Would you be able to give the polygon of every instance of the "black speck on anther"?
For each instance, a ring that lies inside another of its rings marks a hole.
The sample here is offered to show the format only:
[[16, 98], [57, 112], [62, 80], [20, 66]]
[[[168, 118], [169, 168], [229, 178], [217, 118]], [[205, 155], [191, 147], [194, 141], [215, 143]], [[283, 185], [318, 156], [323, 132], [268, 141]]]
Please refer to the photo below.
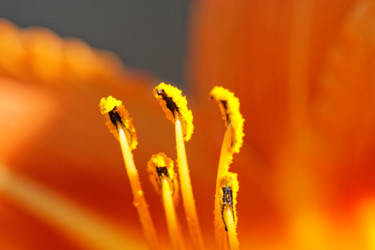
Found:
[[176, 110], [179, 114], [179, 110], [178, 106], [175, 103], [172, 98], [167, 95], [163, 89], [158, 89], [160, 90], [157, 90], [158, 95], [163, 97], [162, 98], [166, 101], [167, 107], [172, 113], [174, 117], [175, 114], [175, 112]]
[[167, 167], [156, 167], [156, 170], [159, 177], [162, 177], [163, 175], [167, 177], [169, 177], [169, 176], [168, 172]]
[[221, 102], [224, 108], [226, 115], [226, 119], [228, 124], [230, 124], [230, 121], [229, 116], [227, 110], [227, 101], [221, 100]]
[[109, 116], [112, 123], [117, 127], [117, 122], [118, 122], [123, 125], [124, 125], [122, 120], [119, 114], [116, 110], [117, 106], [116, 106], [109, 112]]
[[[232, 190], [230, 186], [227, 186], [222, 188], [223, 193], [222, 202], [222, 212], [221, 210], [222, 215], [223, 223], [224, 221], [225, 230], [228, 231], [226, 223], [224, 217], [224, 210], [226, 205], [229, 205], [232, 209], [233, 212], [233, 199]], [[234, 217], [234, 214], [233, 215]]]

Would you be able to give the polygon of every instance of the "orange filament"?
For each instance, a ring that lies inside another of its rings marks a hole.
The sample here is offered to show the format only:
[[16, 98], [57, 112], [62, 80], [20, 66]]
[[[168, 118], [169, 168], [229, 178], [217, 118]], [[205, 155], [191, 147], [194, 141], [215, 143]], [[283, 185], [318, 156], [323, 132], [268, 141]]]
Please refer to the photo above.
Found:
[[124, 160], [126, 170], [129, 178], [134, 200], [134, 205], [137, 209], [143, 231], [147, 242], [150, 249], [159, 249], [157, 237], [148, 207], [148, 205], [145, 199], [140, 182], [138, 172], [135, 166], [131, 150], [135, 148], [137, 144], [137, 139], [131, 117], [120, 101], [110, 96], [107, 98], [102, 98], [99, 105], [101, 113], [105, 115], [106, 119], [106, 124], [110, 131], [119, 140]]
[[138, 174], [137, 170], [135, 166], [128, 142], [126, 138], [124, 130], [122, 126], [118, 124], [119, 139], [126, 169], [129, 179], [134, 199], [134, 206], [136, 207], [145, 236], [147, 242], [150, 249], [159, 249], [157, 237], [147, 203], [144, 196]]
[[239, 242], [237, 236], [236, 227], [235, 222], [233, 218], [233, 214], [232, 210], [229, 205], [226, 205], [226, 206], [223, 213], [226, 226], [228, 231], [228, 235], [230, 248], [232, 250], [238, 250], [239, 248]]
[[185, 212], [189, 229], [190, 234], [192, 238], [193, 245], [195, 249], [204, 249], [203, 239], [202, 238], [197, 214], [195, 204], [189, 172], [186, 155], [181, 123], [178, 114], [176, 117], [175, 128], [177, 151], [178, 166], [181, 186], [181, 190]]
[[173, 249], [185, 249], [185, 246], [182, 235], [180, 231], [179, 225], [175, 210], [175, 202], [177, 197], [178, 191], [178, 185], [173, 168], [173, 161], [169, 158], [163, 153], [159, 153], [152, 156], [148, 164], [148, 171], [150, 175], [150, 179], [156, 188], [159, 193], [161, 188], [162, 199], [164, 207], [170, 239], [172, 244]]

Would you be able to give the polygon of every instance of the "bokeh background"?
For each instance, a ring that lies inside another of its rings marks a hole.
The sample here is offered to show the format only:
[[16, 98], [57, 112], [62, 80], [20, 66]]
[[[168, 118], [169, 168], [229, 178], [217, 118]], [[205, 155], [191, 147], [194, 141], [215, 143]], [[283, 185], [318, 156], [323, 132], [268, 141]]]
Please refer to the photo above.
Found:
[[[133, 118], [139, 141], [134, 157], [162, 246], [169, 247], [169, 239], [160, 198], [148, 181], [145, 165], [152, 154], [162, 151], [172, 158], [176, 158], [173, 126], [165, 117], [150, 91], [160, 80], [182, 84], [194, 117], [194, 135], [186, 145], [193, 188], [204, 239], [209, 249], [215, 249], [212, 220], [213, 200], [218, 159], [225, 127], [216, 104], [209, 101], [209, 93], [213, 86], [220, 85], [233, 91], [240, 100], [240, 109], [245, 119], [245, 138], [240, 153], [234, 156], [231, 171], [238, 173], [240, 188], [238, 196], [238, 236], [242, 249], [271, 250], [333, 250], [375, 250], [375, 0], [268, 0], [197, 0], [189, 2], [166, 1], [100, 2], [53, 2], [1, 1], [0, 15], [11, 22], [0, 20], [0, 244], [8, 249], [99, 249], [128, 247], [133, 249], [146, 248], [137, 214], [133, 206], [131, 191], [124, 172], [122, 158], [118, 143], [108, 131], [98, 110], [99, 99], [110, 94], [124, 101]], [[185, 235], [188, 240], [183, 208], [180, 203], [177, 210]], [[42, 28], [22, 29], [31, 25], [48, 28], [53, 32]], [[84, 40], [64, 39], [60, 37], [77, 37]], [[111, 50], [113, 54], [93, 47]]]
[[0, 16], [10, 20], [20, 27], [41, 26], [49, 29], [64, 37], [75, 37], [83, 40], [93, 47], [109, 50], [117, 54], [128, 67], [150, 72], [164, 81], [179, 84], [183, 83], [183, 73], [186, 38], [186, 29], [189, 4], [188, 0], [175, 1], [171, 0], [153, 1], [142, 0], [138, 1], [126, 1], [116, 0], [102, 1], [98, 0], [86, 1], [76, 1], [72, 0], [58, 1], [38, 0], [34, 1], [22, 0], [5, 0], [0, 2]]

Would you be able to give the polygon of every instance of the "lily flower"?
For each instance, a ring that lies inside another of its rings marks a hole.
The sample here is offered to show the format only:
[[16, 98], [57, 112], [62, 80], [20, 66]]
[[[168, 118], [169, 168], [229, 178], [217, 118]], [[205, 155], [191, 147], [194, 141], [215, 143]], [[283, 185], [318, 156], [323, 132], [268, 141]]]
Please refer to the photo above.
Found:
[[[194, 133], [186, 146], [193, 192], [204, 244], [209, 249], [215, 249], [213, 215], [217, 170], [225, 128], [216, 105], [208, 100], [210, 91], [216, 84], [232, 90], [241, 102], [241, 112], [246, 121], [241, 152], [234, 157], [229, 171], [237, 174], [239, 185], [236, 207], [238, 243], [241, 249], [375, 249], [375, 168], [375, 133], [374, 48], [375, 4], [373, 0], [351, 1], [255, 1], [237, 0], [233, 1], [195, 1], [191, 13], [188, 70], [189, 86], [185, 92], [194, 116]], [[171, 247], [163, 203], [148, 180], [147, 163], [151, 155], [161, 151], [173, 159], [177, 159], [173, 126], [165, 117], [151, 91], [158, 83], [151, 75], [127, 70], [113, 54], [91, 48], [83, 42], [73, 39], [62, 39], [53, 33], [42, 28], [20, 29], [3, 19], [0, 23], [0, 178], [0, 243], [4, 249], [147, 249], [133, 201], [132, 191], [125, 175], [120, 147], [106, 127], [97, 107], [100, 98], [112, 95], [124, 101], [137, 131], [138, 148], [132, 152], [160, 244], [164, 248]], [[185, 231], [187, 226], [181, 201], [175, 205], [178, 220]], [[185, 240], [188, 249], [191, 243]]]

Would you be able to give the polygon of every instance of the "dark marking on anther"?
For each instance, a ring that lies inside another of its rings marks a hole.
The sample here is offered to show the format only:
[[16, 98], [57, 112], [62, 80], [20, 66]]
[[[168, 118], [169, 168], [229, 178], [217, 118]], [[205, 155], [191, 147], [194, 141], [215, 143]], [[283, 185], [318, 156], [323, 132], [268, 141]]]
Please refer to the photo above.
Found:
[[[156, 165], [157, 176], [158, 174], [157, 183], [158, 183], [160, 188], [162, 187], [162, 180], [163, 176], [167, 177], [168, 180], [171, 184], [172, 180], [170, 178], [167, 167], [165, 166], [161, 167], [157, 167]], [[172, 193], [174, 193], [174, 189], [175, 189], [174, 185], [171, 185], [171, 189]]]
[[227, 101], [222, 100], [219, 102], [221, 102], [224, 108], [226, 116], [226, 118], [228, 125], [231, 123], [230, 120], [227, 110]]
[[117, 111], [116, 112], [117, 106], [116, 106], [109, 112], [109, 116], [111, 121], [115, 126], [116, 128], [117, 126], [117, 122], [118, 122], [123, 125], [124, 125], [123, 121], [122, 121], [121, 117]]
[[180, 114], [178, 106], [176, 105], [172, 98], [167, 95], [163, 89], [158, 89], [157, 92], [157, 94], [163, 98], [166, 101], [167, 107], [172, 113], [174, 117], [175, 115], [175, 111], [179, 112]]
[[156, 170], [159, 178], [161, 178], [163, 175], [169, 178], [169, 174], [168, 173], [167, 167], [163, 166], [165, 167], [156, 167]]
[[232, 190], [230, 186], [227, 186], [222, 188], [223, 193], [222, 202], [222, 211], [221, 211], [223, 222], [224, 222], [225, 230], [228, 231], [226, 223], [224, 217], [224, 210], [227, 204], [228, 205], [232, 208], [233, 219], [235, 219], [235, 217], [233, 211], [233, 199]]
[[[231, 124], [230, 118], [228, 113], [227, 110], [228, 109], [227, 105], [227, 101], [223, 100], [220, 101], [223, 106], [223, 107], [225, 111], [226, 118], [228, 126], [230, 125], [228, 124]], [[232, 148], [234, 144], [233, 138], [232, 138], [230, 147]]]

